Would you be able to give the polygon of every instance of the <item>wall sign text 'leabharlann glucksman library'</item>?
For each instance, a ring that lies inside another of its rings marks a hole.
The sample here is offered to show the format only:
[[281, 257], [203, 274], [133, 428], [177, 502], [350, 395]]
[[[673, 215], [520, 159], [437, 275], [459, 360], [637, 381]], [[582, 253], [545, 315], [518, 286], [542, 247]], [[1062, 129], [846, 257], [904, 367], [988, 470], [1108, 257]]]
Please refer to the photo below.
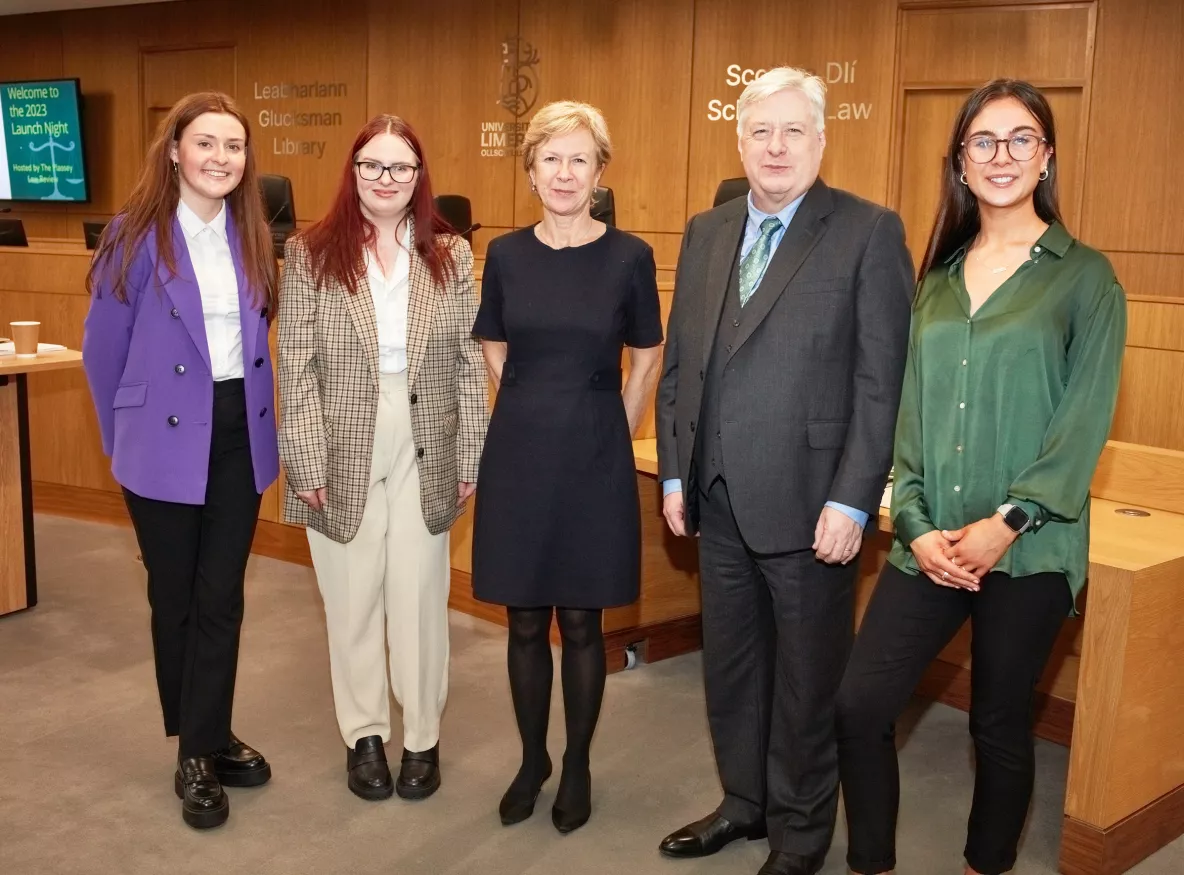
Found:
[[[320, 159], [324, 157], [327, 141], [323, 139], [296, 138], [287, 135], [289, 130], [294, 134], [326, 127], [339, 127], [343, 125], [343, 114], [338, 108], [320, 106], [314, 109], [291, 105], [291, 101], [334, 99], [339, 100], [348, 96], [348, 84], [343, 82], [285, 82], [266, 84], [255, 81], [253, 94], [255, 101], [273, 101], [271, 105], [260, 109], [257, 118], [258, 127], [271, 133], [271, 154], [290, 157], [305, 156]], [[280, 129], [281, 136], [276, 136], [275, 129]]]

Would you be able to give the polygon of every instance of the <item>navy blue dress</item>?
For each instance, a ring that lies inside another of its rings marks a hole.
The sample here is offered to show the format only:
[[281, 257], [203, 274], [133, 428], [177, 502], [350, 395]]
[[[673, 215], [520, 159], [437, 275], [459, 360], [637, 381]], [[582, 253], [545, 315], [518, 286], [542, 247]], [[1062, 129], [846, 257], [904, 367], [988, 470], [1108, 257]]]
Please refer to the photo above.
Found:
[[479, 600], [515, 607], [605, 608], [635, 602], [640, 586], [640, 512], [632, 447], [622, 396], [622, 347], [649, 348], [663, 342], [653, 249], [641, 239], [610, 227], [602, 237], [582, 246], [555, 250], [539, 241], [532, 226], [498, 237], [488, 247], [482, 282], [482, 299], [473, 332], [479, 338], [507, 342], [508, 353], [480, 464], [474, 517], [473, 590]]

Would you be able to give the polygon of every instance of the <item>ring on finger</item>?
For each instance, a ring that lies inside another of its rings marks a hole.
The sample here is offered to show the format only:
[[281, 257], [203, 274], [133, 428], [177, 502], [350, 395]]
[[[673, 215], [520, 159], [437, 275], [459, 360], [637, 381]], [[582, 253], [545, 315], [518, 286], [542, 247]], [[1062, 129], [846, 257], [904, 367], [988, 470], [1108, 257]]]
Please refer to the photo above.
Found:
[[944, 580], [948, 580], [949, 578], [949, 574], [947, 571], [943, 571], [942, 574], [942, 579]]

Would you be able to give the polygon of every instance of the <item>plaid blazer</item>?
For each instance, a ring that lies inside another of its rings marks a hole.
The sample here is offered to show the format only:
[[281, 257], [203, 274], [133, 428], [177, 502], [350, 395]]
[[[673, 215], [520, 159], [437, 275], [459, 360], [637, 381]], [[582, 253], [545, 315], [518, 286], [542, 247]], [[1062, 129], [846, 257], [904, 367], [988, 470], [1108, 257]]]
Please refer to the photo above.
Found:
[[[287, 522], [306, 525], [342, 544], [353, 539], [360, 524], [367, 496], [379, 394], [377, 316], [364, 270], [355, 296], [331, 279], [318, 288], [303, 241], [297, 236], [287, 241], [279, 296], [278, 359], [281, 422], [279, 430], [280, 456], [287, 474], [283, 516]], [[471, 335], [478, 304], [473, 275], [473, 253], [462, 237], [448, 238], [457, 271], [441, 288], [435, 283], [428, 268], [413, 246], [411, 252], [407, 349], [409, 394], [416, 398], [410, 408], [420, 484], [421, 508], [427, 528], [435, 534], [447, 531], [464, 509], [457, 507], [457, 482], [475, 482], [489, 417], [486, 370], [478, 342]], [[295, 493], [326, 487], [328, 509], [314, 513]]]

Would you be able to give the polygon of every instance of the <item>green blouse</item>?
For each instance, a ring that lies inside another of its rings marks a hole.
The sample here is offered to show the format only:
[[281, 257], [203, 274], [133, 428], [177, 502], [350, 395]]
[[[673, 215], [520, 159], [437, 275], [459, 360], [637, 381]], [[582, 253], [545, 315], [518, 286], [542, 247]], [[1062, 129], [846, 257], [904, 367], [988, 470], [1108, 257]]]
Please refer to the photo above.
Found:
[[923, 278], [916, 297], [895, 444], [892, 513], [896, 537], [888, 560], [906, 573], [920, 573], [908, 545], [916, 538], [937, 528], [951, 530], [993, 515], [999, 505], [1010, 502], [1024, 509], [1035, 524], [1002, 557], [995, 570], [1017, 577], [1042, 572], [1065, 572], [1075, 599], [1085, 582], [1088, 563], [1089, 487], [1114, 414], [1126, 333], [1125, 295], [1106, 256], [1073, 239], [1063, 226], [1054, 222], [1031, 249], [1030, 258], [971, 315], [962, 271], [969, 243]]

